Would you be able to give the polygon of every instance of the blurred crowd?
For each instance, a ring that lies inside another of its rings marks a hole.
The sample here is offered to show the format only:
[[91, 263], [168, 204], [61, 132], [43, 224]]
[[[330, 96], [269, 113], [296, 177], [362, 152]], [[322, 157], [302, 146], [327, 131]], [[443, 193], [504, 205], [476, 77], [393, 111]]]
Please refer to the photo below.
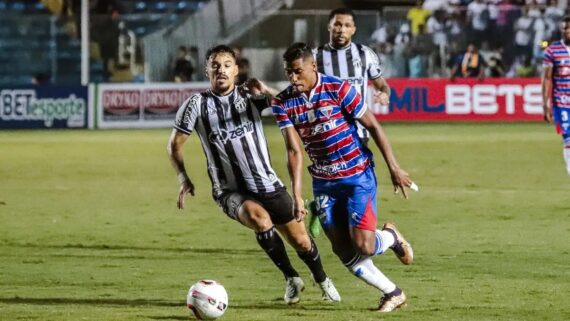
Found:
[[559, 23], [567, 12], [566, 0], [529, 0], [525, 1], [511, 0], [420, 0], [407, 13], [407, 21], [396, 26], [388, 23], [381, 23], [380, 27], [371, 34], [370, 43], [382, 59], [386, 77], [535, 77], [540, 73], [543, 50], [551, 41], [560, 39]]

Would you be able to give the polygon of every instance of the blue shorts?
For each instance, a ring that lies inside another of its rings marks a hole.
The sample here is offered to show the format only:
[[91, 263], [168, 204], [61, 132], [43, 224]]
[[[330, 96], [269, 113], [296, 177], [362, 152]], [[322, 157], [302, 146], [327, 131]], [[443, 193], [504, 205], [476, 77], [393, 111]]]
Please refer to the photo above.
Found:
[[556, 125], [557, 132], [565, 136], [570, 136], [570, 109], [568, 108], [561, 108], [554, 106], [552, 109], [554, 121]]
[[324, 229], [348, 225], [356, 228], [375, 231], [377, 223], [376, 204], [376, 198], [377, 182], [373, 168], [369, 167], [362, 173], [346, 178], [333, 180], [313, 179], [313, 190], [318, 216]]

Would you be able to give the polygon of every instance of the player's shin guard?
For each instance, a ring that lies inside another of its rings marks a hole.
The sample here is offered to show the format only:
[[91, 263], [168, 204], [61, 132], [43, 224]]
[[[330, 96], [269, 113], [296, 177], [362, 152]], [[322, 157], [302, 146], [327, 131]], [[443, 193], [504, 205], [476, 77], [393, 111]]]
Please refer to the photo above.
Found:
[[316, 283], [324, 282], [327, 276], [325, 272], [320, 259], [320, 255], [317, 247], [312, 238], [311, 240], [311, 249], [307, 252], [297, 252], [298, 255], [311, 271], [311, 272]]
[[378, 289], [384, 293], [390, 293], [396, 289], [396, 285], [387, 278], [374, 264], [372, 260], [368, 257], [357, 254], [355, 257], [348, 262], [345, 263], [345, 266], [356, 276], [370, 285]]
[[267, 254], [278, 268], [282, 271], [285, 277], [298, 277], [299, 275], [295, 269], [292, 266], [287, 254], [284, 243], [279, 235], [273, 226], [269, 230], [262, 232], [256, 232], [256, 238], [258, 242], [261, 247]]

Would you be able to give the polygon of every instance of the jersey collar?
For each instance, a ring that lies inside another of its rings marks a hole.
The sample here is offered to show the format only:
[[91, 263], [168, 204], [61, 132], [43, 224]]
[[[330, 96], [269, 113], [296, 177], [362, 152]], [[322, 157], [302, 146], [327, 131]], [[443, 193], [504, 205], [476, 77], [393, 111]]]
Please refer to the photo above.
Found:
[[[318, 88], [321, 84], [321, 74], [318, 72], [316, 72], [317, 76], [317, 81], [316, 83], [312, 88], [309, 94], [308, 101], [310, 101], [314, 94], [317, 87]], [[304, 92], [303, 95], [305, 95]]]
[[327, 45], [332, 50], [345, 50], [351, 47], [352, 43], [352, 40], [348, 45], [342, 48], [335, 48], [330, 41]]

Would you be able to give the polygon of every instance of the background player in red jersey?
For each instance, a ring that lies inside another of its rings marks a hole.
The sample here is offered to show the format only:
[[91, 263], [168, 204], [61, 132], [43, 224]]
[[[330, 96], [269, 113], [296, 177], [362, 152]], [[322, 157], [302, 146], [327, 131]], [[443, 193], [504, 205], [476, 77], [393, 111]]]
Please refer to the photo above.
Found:
[[544, 120], [550, 124], [554, 121], [558, 133], [562, 135], [563, 141], [563, 155], [566, 165], [567, 174], [570, 175], [570, 16], [566, 16], [561, 24], [562, 39], [553, 43], [545, 49], [543, 64], [544, 70], [542, 80], [543, 112]]
[[369, 256], [382, 254], [390, 247], [404, 264], [411, 264], [413, 260], [413, 249], [392, 223], [386, 223], [381, 231], [376, 228], [376, 194], [377, 184], [374, 172], [372, 154], [356, 133], [356, 121], [366, 127], [383, 155], [389, 170], [395, 190], [401, 190], [406, 197], [405, 188], [413, 184], [406, 172], [400, 168], [387, 138], [373, 114], [369, 111], [357, 90], [347, 82], [335, 77], [319, 74], [311, 50], [305, 43], [295, 43], [288, 48], [284, 55], [285, 70], [291, 85], [274, 98], [272, 105], [274, 115], [283, 135], [287, 149], [288, 167], [293, 189], [295, 215], [302, 215], [305, 211], [302, 196], [302, 155], [301, 140], [312, 163], [308, 170], [313, 178], [313, 192], [315, 196], [319, 218], [336, 255], [353, 274], [383, 292], [378, 308], [379, 312], [390, 312], [402, 305], [407, 300], [404, 292], [388, 279], [373, 263]]

